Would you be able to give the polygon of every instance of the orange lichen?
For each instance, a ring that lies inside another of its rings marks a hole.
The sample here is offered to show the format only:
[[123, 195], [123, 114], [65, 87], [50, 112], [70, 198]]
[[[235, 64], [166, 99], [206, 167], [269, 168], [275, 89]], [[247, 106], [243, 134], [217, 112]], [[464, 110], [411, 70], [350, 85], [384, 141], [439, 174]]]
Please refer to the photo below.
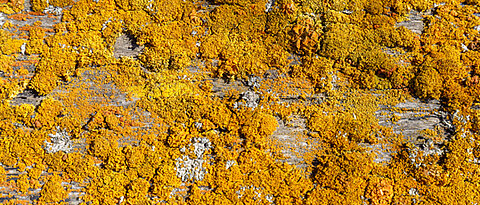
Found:
[[62, 185], [61, 182], [62, 180], [60, 176], [54, 174], [48, 178], [48, 181], [42, 186], [42, 190], [40, 191], [40, 195], [39, 202], [42, 203], [51, 203], [53, 202], [58, 203], [62, 201], [67, 198], [68, 194], [68, 193]]
[[416, 77], [415, 80], [415, 94], [420, 97], [428, 99], [429, 98], [437, 99], [440, 97], [442, 86], [442, 79], [438, 71], [437, 72], [434, 68], [428, 67], [424, 67]]
[[24, 0], [4, 0], [0, 1], [0, 12], [2, 12], [6, 14], [11, 14], [19, 12], [23, 10], [24, 8]]
[[277, 120], [272, 116], [267, 114], [261, 113], [254, 113], [247, 122], [242, 128], [241, 133], [247, 138], [247, 143], [251, 143], [260, 146], [265, 146], [266, 142], [266, 137], [270, 136], [277, 128], [278, 126]]
[[12, 39], [11, 36], [12, 34], [6, 31], [2, 30], [0, 30], [0, 44], [1, 42], [0, 48], [0, 52], [5, 55], [11, 55], [20, 51], [20, 48], [23, 43], [25, 43], [25, 41], [21, 39]]
[[16, 184], [19, 189], [20, 192], [24, 194], [29, 194], [28, 190], [30, 187], [28, 176], [26, 174], [22, 174], [17, 180]]
[[383, 179], [376, 177], [369, 180], [366, 190], [366, 197], [370, 199], [371, 203], [376, 205], [389, 204], [391, 203], [393, 195], [393, 184], [392, 180], [388, 179]]
[[45, 126], [51, 128], [56, 124], [56, 120], [58, 120], [63, 110], [63, 106], [62, 106], [61, 102], [58, 101], [50, 98], [46, 98], [37, 109], [37, 111], [34, 119], [33, 120], [35, 121], [35, 125]]
[[[27, 193], [44, 183], [37, 203], [62, 203], [68, 195], [63, 183], [78, 182], [84, 187], [84, 203], [101, 204], [183, 203], [200, 204], [224, 203], [327, 204], [408, 204], [420, 199], [425, 203], [478, 203], [479, 171], [475, 161], [480, 157], [478, 141], [479, 115], [471, 106], [480, 100], [478, 16], [477, 3], [472, 1], [451, 1], [433, 6], [437, 1], [353, 1], [286, 0], [272, 1], [220, 0], [205, 2], [181, 1], [112, 1], [70, 0], [44, 1], [31, 1], [32, 11], [43, 12], [48, 6], [63, 7], [63, 21], [47, 29], [39, 22], [18, 29], [28, 33], [28, 39], [22, 40], [6, 31], [0, 30], [0, 163], [0, 182], [7, 166], [23, 172], [15, 182], [20, 192]], [[411, 94], [424, 100], [439, 99], [448, 112], [452, 110], [454, 135], [446, 141], [436, 132], [427, 130], [420, 133], [427, 142], [445, 143], [440, 152], [427, 152], [405, 142], [403, 136], [380, 124], [376, 117], [380, 105], [393, 106]], [[309, 139], [310, 148], [303, 153], [305, 169], [288, 164], [288, 154], [273, 142], [288, 129], [307, 130], [297, 134]], [[413, 9], [420, 11], [435, 9], [433, 14], [424, 17], [425, 28], [420, 35], [397, 25]], [[129, 36], [134, 47], [143, 48], [138, 56], [126, 57], [118, 53], [118, 36]], [[38, 105], [12, 105], [23, 99], [15, 96], [27, 87], [44, 97]], [[385, 145], [393, 157], [387, 163], [376, 163], [376, 153], [370, 148]], [[77, 148], [49, 153], [45, 146], [62, 146], [61, 142], [53, 137], [60, 134]], [[13, 1], [0, 1], [2, 12], [14, 12]], [[305, 121], [304, 127], [287, 127], [288, 121], [297, 118]], [[34, 69], [23, 63], [25, 55], [35, 63]], [[10, 18], [27, 19], [31, 13], [20, 13]]]
[[32, 7], [31, 7], [34, 12], [42, 12], [48, 5], [48, 1], [46, 0], [32, 0], [31, 3]]

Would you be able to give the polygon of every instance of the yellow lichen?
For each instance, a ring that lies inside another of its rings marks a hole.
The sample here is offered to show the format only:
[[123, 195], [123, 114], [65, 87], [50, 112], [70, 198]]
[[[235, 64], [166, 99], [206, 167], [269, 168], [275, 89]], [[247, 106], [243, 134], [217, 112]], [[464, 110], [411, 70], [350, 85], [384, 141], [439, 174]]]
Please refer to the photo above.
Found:
[[[207, 2], [182, 1], [68, 0], [30, 2], [37, 16], [49, 6], [63, 7], [62, 20], [51, 28], [39, 22], [19, 28], [18, 32], [0, 31], [0, 163], [0, 183], [6, 167], [27, 171], [12, 181], [21, 193], [28, 193], [43, 184], [39, 199], [31, 203], [63, 203], [68, 195], [63, 183], [77, 182], [84, 186], [84, 203], [101, 204], [183, 203], [200, 204], [264, 203], [289, 204], [409, 204], [419, 200], [425, 203], [478, 203], [479, 170], [475, 163], [479, 156], [477, 111], [470, 108], [480, 100], [479, 66], [478, 2], [472, 1], [389, 1], [341, 0], [335, 1], [301, 0], [256, 1], [244, 0], [219, 0]], [[445, 144], [440, 153], [427, 154], [406, 141], [404, 136], [378, 123], [379, 106], [393, 106], [412, 95], [424, 99], [439, 99], [446, 111], [452, 112], [454, 134], [445, 140], [438, 131], [426, 130], [419, 133], [423, 139]], [[424, 17], [424, 28], [421, 35], [396, 24], [406, 19], [412, 9], [419, 11], [436, 10]], [[303, 168], [290, 164], [288, 150], [278, 147], [286, 134], [309, 140], [306, 149], [303, 142], [290, 143], [291, 150], [301, 149]], [[77, 148], [70, 152], [47, 153], [44, 146], [55, 141], [51, 136], [63, 132]], [[143, 49], [138, 56], [126, 57], [118, 54], [118, 36], [128, 36], [133, 45]], [[23, 99], [15, 97], [27, 87], [46, 97], [37, 105], [13, 105]], [[17, 2], [3, 0], [0, 9], [6, 13], [14, 13], [24, 9]], [[386, 163], [377, 163], [375, 151], [367, 147], [387, 149], [392, 158]], [[182, 169], [202, 174], [202, 180], [182, 176]], [[28, 15], [23, 13], [11, 18], [27, 19]], [[255, 101], [255, 106], [244, 107], [247, 101]], [[248, 93], [260, 96], [249, 100]], [[304, 131], [293, 134], [288, 132], [296, 129]], [[289, 127], [290, 121], [301, 124]], [[9, 31], [18, 28], [7, 25]]]
[[434, 68], [428, 67], [424, 67], [426, 68], [422, 69], [415, 79], [415, 94], [420, 97], [428, 99], [429, 98], [437, 99], [440, 97], [442, 86], [442, 80], [443, 80], [438, 72]]
[[40, 191], [40, 195], [39, 202], [42, 203], [50, 203], [55, 202], [53, 203], [58, 203], [66, 199], [68, 195], [68, 193], [62, 185], [61, 182], [62, 181], [60, 176], [56, 175], [53, 175], [49, 177], [47, 182], [42, 186], [42, 190]]

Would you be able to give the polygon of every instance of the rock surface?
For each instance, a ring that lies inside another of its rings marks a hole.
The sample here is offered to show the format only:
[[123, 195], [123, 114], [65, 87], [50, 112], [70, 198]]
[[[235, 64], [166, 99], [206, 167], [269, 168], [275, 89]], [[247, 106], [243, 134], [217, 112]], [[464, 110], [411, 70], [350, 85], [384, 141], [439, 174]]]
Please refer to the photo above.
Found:
[[[446, 138], [450, 129], [451, 120], [448, 114], [442, 110], [441, 104], [437, 101], [422, 102], [414, 99], [397, 105], [393, 107], [384, 106], [379, 108], [377, 115], [380, 125], [390, 127], [397, 133], [401, 133], [413, 143], [419, 146], [423, 143], [422, 139], [418, 139], [420, 132], [426, 129], [439, 130]], [[289, 121], [283, 121], [278, 118], [279, 126], [270, 138], [274, 141], [278, 142], [280, 146], [284, 146], [283, 154], [287, 157], [286, 162], [301, 167], [307, 167], [300, 155], [311, 148], [307, 139], [300, 139], [296, 137], [308, 132], [306, 125], [306, 120], [301, 118], [294, 118]], [[246, 102], [238, 106], [245, 106], [251, 108], [257, 107], [257, 102], [260, 96], [251, 89], [261, 82], [263, 78], [247, 81], [235, 81], [229, 82], [223, 79], [215, 78], [207, 80], [212, 82], [213, 87], [212, 91], [215, 97], [224, 97], [227, 91], [231, 90], [235, 90], [242, 94], [242, 99]], [[114, 47], [114, 55], [117, 59], [122, 56], [135, 57], [139, 55], [142, 51], [143, 47], [135, 44], [130, 37], [126, 35], [122, 35], [117, 40]], [[0, 187], [0, 202], [5, 201], [11, 198], [30, 201], [38, 198], [40, 189], [30, 189], [32, 195], [26, 196], [21, 194], [7, 183]], [[199, 181], [202, 177], [202, 170], [197, 170], [198, 166], [195, 167], [194, 163], [204, 163], [201, 161], [196, 161], [187, 157], [188, 158], [178, 159], [177, 166], [184, 168], [186, 173], [180, 173], [182, 179], [193, 178]], [[42, 27], [51, 29], [54, 24], [58, 22], [61, 16], [57, 15], [47, 15], [45, 16], [38, 16], [33, 19], [28, 19], [24, 21], [15, 20], [6, 18], [15, 25], [22, 26], [38, 21], [42, 22]], [[10, 104], [14, 105], [29, 104], [38, 105], [44, 97], [39, 96], [33, 90], [25, 90], [14, 98]], [[422, 14], [412, 10], [408, 20], [397, 24], [397, 26], [403, 26], [420, 35], [423, 30], [423, 22]], [[81, 190], [82, 187], [74, 183], [70, 183], [71, 189], [67, 203], [72, 204], [78, 204], [82, 202], [79, 197], [84, 194]], [[374, 150], [379, 151], [377, 162], [387, 162], [390, 156], [388, 152], [383, 151], [380, 146], [370, 147]], [[12, 168], [6, 168], [8, 178], [11, 182], [17, 180], [19, 175], [25, 173]], [[294, 102], [299, 100], [299, 96], [284, 96], [285, 102]], [[264, 79], [274, 79], [277, 77], [275, 73], [267, 72]], [[128, 105], [133, 102], [124, 98], [117, 103], [124, 105]], [[396, 122], [393, 122], [389, 116], [395, 115]], [[207, 145], [202, 144], [203, 149], [209, 149]], [[229, 162], [226, 167], [233, 166], [233, 162]], [[25, 7], [29, 8], [28, 0]], [[198, 142], [192, 142], [195, 146]], [[401, 109], [403, 112], [396, 112]], [[200, 151], [202, 155], [204, 151]]]

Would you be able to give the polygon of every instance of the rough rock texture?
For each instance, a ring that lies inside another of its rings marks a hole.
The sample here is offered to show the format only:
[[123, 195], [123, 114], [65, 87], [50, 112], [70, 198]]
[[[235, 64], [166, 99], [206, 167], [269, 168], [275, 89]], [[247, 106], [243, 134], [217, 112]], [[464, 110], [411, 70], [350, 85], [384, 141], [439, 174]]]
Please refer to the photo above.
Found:
[[114, 58], [118, 58], [122, 56], [131, 57], [135, 57], [139, 55], [144, 47], [145, 46], [140, 46], [135, 43], [130, 36], [124, 34], [117, 38], [117, 40], [114, 45]]
[[[450, 121], [448, 114], [442, 111], [442, 107], [438, 101], [422, 102], [418, 100], [412, 100], [392, 107], [382, 106], [377, 113], [377, 117], [381, 125], [391, 127], [396, 133], [400, 133], [407, 137], [413, 143], [425, 150], [421, 145], [426, 143], [436, 147], [432, 142], [425, 142], [417, 138], [420, 132], [426, 129], [437, 129], [446, 135], [451, 128]], [[279, 120], [279, 126], [270, 138], [285, 147], [283, 154], [288, 158], [285, 162], [302, 167], [306, 166], [299, 156], [311, 147], [306, 140], [302, 141], [295, 137], [307, 132], [305, 119], [299, 118], [293, 118], [293, 120], [286, 122]], [[220, 78], [208, 79], [213, 85], [212, 90], [215, 96], [223, 97], [228, 90], [236, 90], [242, 94], [242, 101], [237, 105], [252, 108], [257, 107], [257, 102], [260, 96], [251, 89], [261, 84], [261, 78], [255, 77], [245, 82], [241, 81], [234, 81], [230, 82]], [[177, 175], [184, 181], [195, 179], [200, 181], [203, 177], [204, 171], [201, 166], [202, 160], [191, 159], [187, 156], [177, 159]], [[117, 40], [114, 47], [114, 54], [117, 59], [122, 56], [133, 57], [139, 56], [143, 48], [137, 45], [126, 35], [122, 35]], [[38, 105], [44, 97], [38, 96], [33, 90], [26, 90], [16, 96], [10, 104], [14, 105], [27, 104]], [[422, 13], [412, 11], [409, 20], [398, 23], [397, 26], [403, 26], [419, 34], [423, 31]], [[23, 21], [9, 19], [13, 24], [21, 26], [38, 21], [42, 21], [42, 27], [49, 28], [59, 20], [61, 16], [56, 15], [52, 16], [41, 16]], [[24, 196], [8, 185], [0, 188], [0, 194], [5, 195], [10, 194], [11, 198], [26, 200], [33, 200], [38, 198], [40, 189], [32, 189], [31, 196]], [[81, 203], [79, 197], [83, 195], [79, 184], [71, 183], [71, 190], [67, 202], [72, 205]], [[201, 158], [206, 149], [210, 149], [209, 143], [201, 139], [192, 142], [197, 158]], [[380, 144], [372, 148], [379, 152], [377, 162], [384, 162], [389, 160], [389, 153], [383, 151]], [[14, 177], [24, 173], [14, 169], [6, 168], [7, 176], [14, 180], [19, 179]], [[47, 148], [55, 145], [70, 143], [57, 139], [56, 135], [52, 135], [52, 143], [46, 142]], [[272, 71], [265, 74], [264, 79], [274, 79], [279, 76]], [[118, 104], [127, 105], [133, 103], [124, 97], [119, 99]], [[285, 96], [284, 100], [290, 102], [298, 100], [298, 96]], [[397, 121], [393, 122], [384, 113], [396, 115]], [[234, 166], [235, 161], [228, 161], [226, 167]], [[9, 198], [0, 198], [1, 202]], [[81, 142], [74, 146], [81, 147]], [[26, 8], [30, 8], [27, 0]], [[401, 109], [402, 113], [395, 111]], [[54, 150], [65, 150], [60, 148]], [[267, 11], [271, 8], [267, 7]]]
[[397, 27], [401, 27], [402, 26], [418, 34], [422, 34], [424, 25], [422, 15], [432, 14], [430, 12], [424, 13], [422, 13], [412, 10], [409, 15], [408, 20], [402, 22], [396, 23]]

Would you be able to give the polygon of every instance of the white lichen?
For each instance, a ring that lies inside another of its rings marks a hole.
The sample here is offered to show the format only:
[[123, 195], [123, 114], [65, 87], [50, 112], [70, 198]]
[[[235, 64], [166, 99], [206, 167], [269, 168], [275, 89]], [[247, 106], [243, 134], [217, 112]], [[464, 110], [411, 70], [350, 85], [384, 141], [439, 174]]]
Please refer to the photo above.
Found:
[[237, 109], [241, 106], [242, 106], [255, 109], [258, 105], [258, 102], [260, 99], [259, 95], [257, 94], [253, 91], [247, 91], [241, 94], [241, 99], [239, 99], [243, 101], [234, 102], [234, 108]]
[[253, 195], [253, 200], [257, 201], [258, 200], [262, 199], [262, 196], [264, 196], [264, 199], [271, 203], [273, 203], [274, 202], [273, 197], [274, 199], [273, 195], [264, 193], [265, 189], [262, 187], [258, 187], [251, 185], [249, 186], [244, 186], [240, 188], [240, 189], [236, 191], [237, 196], [239, 199], [242, 198], [247, 190], [253, 190], [253, 193], [255, 193], [254, 197]]
[[54, 7], [56, 6], [49, 5], [48, 7], [44, 9], [43, 13], [50, 13], [58, 16], [61, 15], [62, 15], [62, 11], [63, 9], [59, 7]]
[[260, 78], [256, 76], [249, 76], [248, 80], [247, 81], [247, 85], [252, 89], [259, 88], [260, 86], [261, 78]]
[[275, 3], [275, 0], [268, 0], [265, 6], [266, 10], [265, 8], [265, 12], [268, 12], [266, 13], [270, 12], [273, 7]]
[[44, 149], [45, 149], [47, 153], [55, 153], [59, 151], [62, 151], [66, 153], [70, 153], [73, 149], [73, 144], [71, 140], [70, 141], [71, 136], [65, 130], [61, 130], [57, 127], [57, 132], [54, 134], [48, 134], [49, 137], [51, 142], [48, 142], [48, 140], [45, 140], [44, 143], [45, 144]]
[[0, 26], [4, 26], [3, 25], [5, 22], [5, 16], [4, 18], [3, 13], [0, 12]]
[[417, 161], [417, 159], [421, 159], [421, 157], [423, 157], [431, 155], [441, 155], [445, 152], [439, 148], [434, 144], [433, 140], [429, 139], [428, 139], [418, 147], [414, 146], [416, 147], [409, 148], [409, 157], [412, 163], [413, 164], [414, 164], [416, 168], [418, 168], [423, 165], [423, 161]]
[[25, 55], [26, 49], [26, 43], [23, 43], [21, 46], [21, 51], [22, 55]]
[[[190, 180], [198, 181], [202, 181], [207, 171], [203, 166], [203, 165], [206, 160], [204, 160], [204, 155], [208, 150], [212, 148], [211, 143], [208, 138], [192, 138], [191, 143], [189, 147], [193, 147], [193, 152], [197, 158], [193, 159], [188, 156], [184, 155], [176, 159], [176, 164], [175, 162], [177, 175], [183, 182], [192, 181]], [[180, 152], [185, 152], [187, 148], [180, 148]]]
[[237, 163], [235, 162], [237, 161], [232, 160], [228, 160], [226, 163], [226, 169], [228, 169]]

